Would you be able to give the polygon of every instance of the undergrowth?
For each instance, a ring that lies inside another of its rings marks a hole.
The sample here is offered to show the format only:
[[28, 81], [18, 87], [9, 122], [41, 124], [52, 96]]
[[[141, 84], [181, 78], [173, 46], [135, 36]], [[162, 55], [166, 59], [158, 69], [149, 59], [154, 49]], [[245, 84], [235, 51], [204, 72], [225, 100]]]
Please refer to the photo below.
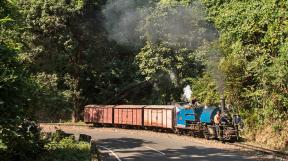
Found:
[[248, 128], [246, 128], [244, 135], [245, 138], [250, 138], [247, 141], [253, 144], [258, 144], [256, 145], [271, 149], [278, 150], [285, 152], [288, 152], [288, 121], [283, 121], [281, 122], [277, 122], [273, 123], [273, 122], [263, 124], [254, 129]]
[[58, 132], [52, 134], [51, 140], [44, 146], [45, 151], [38, 161], [90, 161], [90, 144], [89, 144], [85, 142], [78, 142], [74, 140], [74, 137], [63, 137], [65, 136], [63, 132], [62, 131], [58, 131]]

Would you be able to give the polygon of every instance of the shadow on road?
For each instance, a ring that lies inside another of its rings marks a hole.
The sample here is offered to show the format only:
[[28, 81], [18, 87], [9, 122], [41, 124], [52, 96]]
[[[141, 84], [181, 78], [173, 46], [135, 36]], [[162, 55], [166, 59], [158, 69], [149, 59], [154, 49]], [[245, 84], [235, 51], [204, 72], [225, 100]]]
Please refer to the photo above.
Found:
[[240, 161], [251, 160], [249, 161], [253, 160], [248, 158], [247, 156], [243, 156], [237, 152], [235, 151], [230, 151], [228, 152], [220, 149], [212, 148], [206, 148], [190, 146], [187, 146], [180, 149], [168, 149], [162, 150], [160, 151], [166, 154], [164, 155], [160, 155], [150, 150], [141, 151], [141, 153], [137, 153], [137, 155], [128, 156], [120, 159], [127, 160], [137, 160], [135, 161], [142, 160], [146, 160], [153, 161], [151, 160], [160, 161], [168, 160], [179, 161], [186, 161], [190, 160], [201, 161]]
[[[240, 161], [251, 160], [253, 159], [248, 159], [247, 154], [243, 157], [238, 151], [232, 150], [226, 151], [219, 149], [215, 148], [211, 148], [199, 146], [187, 146], [177, 149], [170, 149], [170, 148], [159, 150], [166, 155], [164, 155], [154, 150], [145, 148], [145, 144], [153, 147], [154, 143], [152, 142], [148, 142], [144, 140], [140, 139], [130, 138], [120, 137], [122, 138], [111, 138], [107, 139], [97, 140], [98, 145], [104, 145], [112, 149], [121, 156], [121, 160], [132, 160], [139, 161], [143, 160], [156, 161], [162, 161], [166, 160], [181, 161], [193, 160], [200, 161]], [[256, 152], [251, 151], [251, 154], [255, 154]]]
[[123, 138], [113, 138], [97, 140], [97, 143], [100, 144], [104, 145], [108, 147], [113, 147], [113, 149], [130, 149], [140, 147], [144, 145], [142, 144], [154, 144], [153, 142], [147, 141], [141, 139], [129, 138], [121, 137]]

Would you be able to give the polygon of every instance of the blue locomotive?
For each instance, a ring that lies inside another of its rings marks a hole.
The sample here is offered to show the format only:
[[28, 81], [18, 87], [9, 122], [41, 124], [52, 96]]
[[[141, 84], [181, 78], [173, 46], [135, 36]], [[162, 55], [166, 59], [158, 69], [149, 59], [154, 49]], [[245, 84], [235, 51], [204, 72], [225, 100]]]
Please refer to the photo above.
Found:
[[202, 136], [206, 138], [207, 139], [218, 139], [224, 141], [231, 141], [231, 142], [235, 141], [239, 139], [239, 130], [238, 128], [239, 120], [236, 124], [235, 119], [236, 118], [231, 119], [226, 115], [222, 112], [219, 124], [215, 124], [214, 119], [215, 116], [218, 110], [220, 113], [221, 109], [218, 107], [213, 106], [207, 107], [194, 107], [187, 105], [179, 105], [175, 107], [176, 109], [176, 116], [175, 127], [174, 127], [176, 132], [179, 133], [189, 134], [195, 136]]

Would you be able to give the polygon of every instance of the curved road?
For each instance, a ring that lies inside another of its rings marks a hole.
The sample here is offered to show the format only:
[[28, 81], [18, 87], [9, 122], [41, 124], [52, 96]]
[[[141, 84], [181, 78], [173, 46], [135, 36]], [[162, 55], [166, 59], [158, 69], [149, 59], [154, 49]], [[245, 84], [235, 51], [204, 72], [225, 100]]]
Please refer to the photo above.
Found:
[[[185, 161], [189, 160], [206, 161], [241, 161], [252, 160], [256, 157], [249, 156], [247, 152], [242, 152], [234, 146], [224, 144], [214, 141], [208, 141], [203, 139], [188, 137], [190, 136], [179, 136], [174, 134], [160, 133], [150, 131], [138, 130], [133, 130], [110, 128], [99, 128], [77, 127], [61, 127], [64, 131], [78, 135], [84, 133], [92, 136], [92, 139], [96, 140], [97, 145], [104, 156], [104, 161], [125, 161], [129, 160], [138, 161]], [[44, 126], [44, 131], [54, 131], [56, 127], [54, 126]]]

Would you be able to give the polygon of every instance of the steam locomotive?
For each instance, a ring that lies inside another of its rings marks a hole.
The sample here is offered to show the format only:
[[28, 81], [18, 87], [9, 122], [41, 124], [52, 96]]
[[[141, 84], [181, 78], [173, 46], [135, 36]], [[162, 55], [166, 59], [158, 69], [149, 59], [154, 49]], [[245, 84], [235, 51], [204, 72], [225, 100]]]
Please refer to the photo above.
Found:
[[84, 109], [84, 121], [87, 123], [92, 123], [96, 126], [109, 126], [127, 128], [132, 128], [151, 129], [161, 131], [171, 131], [180, 134], [186, 134], [199, 137], [203, 137], [207, 139], [217, 139], [217, 140], [233, 142], [239, 140], [239, 123], [241, 122], [239, 117], [230, 118], [223, 113], [219, 124], [216, 125], [213, 120], [218, 110], [223, 112], [223, 108], [212, 106], [208, 107], [202, 106], [193, 107], [185, 103], [178, 103], [174, 105], [87, 105]]

